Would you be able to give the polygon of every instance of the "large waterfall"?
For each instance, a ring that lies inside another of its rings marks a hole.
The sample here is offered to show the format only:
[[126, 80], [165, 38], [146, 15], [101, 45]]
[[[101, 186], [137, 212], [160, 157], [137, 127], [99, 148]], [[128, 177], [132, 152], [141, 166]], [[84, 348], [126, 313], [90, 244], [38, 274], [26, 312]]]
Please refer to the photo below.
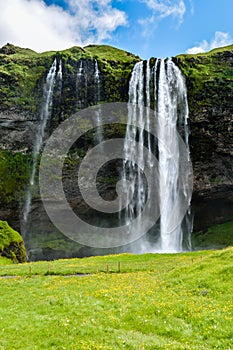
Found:
[[[55, 85], [57, 78], [58, 89], [61, 90], [62, 86], [62, 60], [59, 61], [58, 72], [57, 71], [57, 61], [56, 57], [46, 77], [46, 81], [43, 88], [43, 98], [40, 115], [39, 122], [34, 144], [33, 150], [33, 154], [32, 169], [29, 184], [26, 193], [26, 197], [23, 210], [23, 226], [26, 225], [31, 208], [31, 204], [36, 173], [37, 163], [40, 151], [43, 143], [46, 127], [51, 115], [51, 111], [53, 98], [53, 94]], [[21, 230], [24, 231], [25, 227]]]
[[[122, 184], [127, 205], [121, 202], [119, 210], [120, 226], [127, 225], [127, 233], [131, 235], [130, 229], [132, 221], [136, 222], [135, 230], [140, 233], [140, 227], [145, 234], [144, 227], [149, 227], [145, 223], [143, 216], [145, 206], [156, 218], [159, 211], [160, 215], [159, 220], [150, 226], [148, 236], [154, 238], [149, 241], [143, 243], [145, 249], [136, 248], [137, 253], [144, 250], [167, 252], [177, 252], [183, 250], [187, 231], [184, 224], [189, 224], [188, 215], [185, 215], [183, 198], [190, 198], [188, 186], [188, 175], [183, 168], [183, 164], [189, 162], [188, 131], [188, 106], [185, 82], [181, 72], [171, 59], [160, 59], [154, 61], [150, 60], [138, 62], [133, 69], [129, 85], [128, 120], [124, 145], [124, 158], [122, 174], [123, 179]], [[47, 75], [43, 90], [43, 96], [39, 121], [33, 151], [33, 157], [32, 170], [24, 207], [22, 234], [29, 225], [28, 217], [31, 209], [31, 204], [36, 186], [36, 172], [39, 156], [44, 140], [46, 128], [51, 117], [54, 92], [61, 96], [62, 92], [62, 62], [55, 59]], [[77, 108], [81, 109], [92, 104], [98, 104], [101, 100], [101, 73], [99, 69], [97, 60], [86, 62], [81, 59], [77, 65], [76, 84]], [[96, 107], [94, 116], [97, 127], [93, 142], [95, 144], [101, 144], [103, 140], [102, 118], [101, 107]], [[154, 191], [147, 190], [150, 184], [158, 190]], [[151, 215], [145, 219], [151, 224]], [[181, 148], [180, 141], [181, 139], [185, 147]], [[158, 204], [159, 210], [153, 207]], [[189, 210], [187, 205], [185, 211]]]
[[[159, 191], [158, 200], [160, 212], [160, 227], [159, 237], [153, 247], [154, 251], [171, 252], [183, 251], [183, 237], [185, 228], [182, 222], [184, 215], [182, 215], [182, 200], [179, 200], [181, 190], [182, 192], [181, 197], [187, 197], [188, 180], [188, 176], [182, 168], [182, 162], [189, 161], [188, 132], [188, 107], [185, 81], [178, 67], [173, 63], [172, 59], [162, 60], [156, 60], [154, 67], [150, 67], [150, 61], [137, 63], [133, 70], [129, 86], [129, 104], [128, 123], [126, 133], [124, 149], [125, 155], [124, 159], [135, 159], [135, 161], [130, 163], [125, 161], [123, 167], [123, 179], [130, 181], [130, 186], [126, 183], [124, 190], [127, 194], [129, 204], [125, 211], [120, 214], [121, 218], [124, 212], [124, 222], [128, 224], [142, 211], [146, 200], [150, 200], [147, 196], [146, 186], [143, 176], [143, 165], [141, 168], [136, 164], [143, 164], [150, 168], [150, 154], [157, 152], [158, 160], [158, 183]], [[157, 128], [156, 132], [157, 138], [157, 143], [154, 139], [152, 146], [152, 140], [150, 134], [154, 135], [155, 130], [150, 129], [156, 125], [151, 122], [149, 109], [152, 104], [154, 107], [154, 117], [156, 121]], [[180, 147], [178, 129], [183, 139], [185, 146], [185, 154], [180, 155]], [[138, 149], [132, 149], [131, 144], [131, 140], [138, 141]], [[147, 147], [149, 152], [147, 158], [143, 153], [143, 144]], [[134, 120], [137, 120], [138, 128], [132, 125]], [[153, 178], [153, 170], [151, 167], [151, 177]], [[143, 133], [144, 129], [152, 132]]]

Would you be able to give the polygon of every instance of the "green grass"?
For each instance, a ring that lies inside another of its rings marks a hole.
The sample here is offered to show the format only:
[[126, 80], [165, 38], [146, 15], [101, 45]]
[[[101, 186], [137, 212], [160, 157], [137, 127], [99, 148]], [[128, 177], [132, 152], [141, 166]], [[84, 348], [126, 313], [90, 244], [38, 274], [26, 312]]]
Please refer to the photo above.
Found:
[[193, 235], [193, 246], [198, 248], [198, 249], [202, 248], [203, 249], [211, 248], [212, 249], [221, 248], [229, 246], [233, 246], [233, 221], [230, 221], [225, 223], [212, 226], [207, 231], [203, 232], [201, 231], [194, 234]]
[[2, 268], [2, 265], [8, 265], [12, 263], [14, 263], [8, 258], [0, 256], [0, 268]]
[[[0, 329], [0, 350], [24, 349], [104, 349], [108, 350], [131, 349], [188, 349], [192, 350], [231, 349], [233, 336], [232, 324], [233, 314], [233, 304], [232, 299], [233, 247], [220, 251], [208, 251], [170, 255], [149, 254], [136, 256], [129, 254], [81, 259], [62, 260], [51, 262], [42, 262], [18, 265], [0, 266], [1, 274], [18, 274], [16, 278], [1, 278]], [[73, 273], [89, 273], [90, 275], [73, 275]]]
[[84, 48], [87, 52], [92, 54], [95, 57], [97, 57], [103, 60], [110, 61], [115, 61], [119, 63], [123, 62], [127, 62], [131, 63], [133, 58], [135, 61], [140, 59], [139, 56], [136, 56], [126, 51], [107, 45], [89, 45]]
[[139, 56], [136, 56], [126, 51], [107, 45], [90, 45], [83, 48], [79, 47], [76, 46], [66, 50], [64, 50], [60, 52], [63, 58], [64, 57], [66, 56], [71, 57], [74, 59], [81, 59], [79, 58], [88, 59], [94, 59], [96, 58], [101, 61], [105, 61], [118, 62], [119, 64], [124, 63], [132, 63], [132, 60], [137, 61], [140, 59]]
[[[195, 57], [202, 56], [212, 56], [213, 54], [220, 53], [227, 51], [232, 51], [233, 49], [233, 45], [227, 45], [229, 46], [224, 46], [213, 49], [207, 52], [200, 53], [194, 54], [185, 54], [185, 56]], [[177, 57], [184, 56], [184, 54], [180, 54], [182, 55], [178, 55]]]

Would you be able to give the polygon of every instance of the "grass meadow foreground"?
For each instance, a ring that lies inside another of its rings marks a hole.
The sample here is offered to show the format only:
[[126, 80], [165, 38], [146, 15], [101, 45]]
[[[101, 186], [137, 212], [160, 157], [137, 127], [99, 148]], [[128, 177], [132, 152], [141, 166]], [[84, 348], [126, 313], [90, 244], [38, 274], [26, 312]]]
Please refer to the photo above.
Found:
[[134, 349], [185, 349], [195, 350], [222, 349], [226, 350], [233, 349], [233, 247], [219, 251], [206, 251], [171, 255], [171, 254], [122, 255], [42, 262], [10, 265], [6, 259], [0, 258], [0, 320], [0, 350], [58, 349], [75, 350], [103, 349], [107, 350]]

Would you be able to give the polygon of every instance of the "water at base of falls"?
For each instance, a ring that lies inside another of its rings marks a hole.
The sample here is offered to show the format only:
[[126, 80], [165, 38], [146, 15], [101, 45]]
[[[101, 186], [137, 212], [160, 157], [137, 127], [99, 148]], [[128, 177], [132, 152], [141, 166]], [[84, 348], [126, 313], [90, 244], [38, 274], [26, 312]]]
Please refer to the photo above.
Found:
[[[127, 194], [127, 198], [133, 198], [126, 209], [122, 212], [120, 207], [120, 218], [121, 224], [129, 224], [143, 209], [147, 199], [146, 186], [143, 177], [143, 167], [139, 168], [137, 164], [150, 163], [150, 156], [145, 157], [142, 146], [146, 144], [149, 154], [157, 152], [158, 162], [158, 188], [158, 200], [160, 212], [159, 227], [159, 232], [156, 242], [150, 243], [145, 240], [138, 241], [141, 247], [136, 247], [136, 252], [142, 251], [177, 252], [184, 250], [190, 250], [190, 236], [192, 228], [190, 208], [186, 209], [188, 213], [183, 213], [183, 202], [178, 199], [188, 195], [188, 175], [182, 168], [182, 161], [189, 162], [188, 129], [188, 105], [185, 81], [179, 69], [171, 59], [160, 59], [155, 62], [154, 66], [150, 68], [150, 61], [137, 63], [133, 70], [129, 86], [129, 100], [130, 104], [124, 149], [125, 158], [135, 159], [135, 163], [124, 161], [122, 174], [123, 180], [130, 180], [130, 186], [126, 183], [124, 190]], [[144, 129], [150, 130], [150, 115], [142, 109], [146, 107], [151, 108], [152, 104], [157, 125], [157, 140], [152, 140], [149, 133], [143, 133]], [[178, 126], [185, 146], [181, 157], [180, 150], [179, 135], [177, 131]], [[136, 150], [129, 146], [132, 140], [137, 141], [140, 147]], [[140, 128], [131, 125], [133, 120], [137, 120]], [[133, 105], [139, 106], [134, 110]]]

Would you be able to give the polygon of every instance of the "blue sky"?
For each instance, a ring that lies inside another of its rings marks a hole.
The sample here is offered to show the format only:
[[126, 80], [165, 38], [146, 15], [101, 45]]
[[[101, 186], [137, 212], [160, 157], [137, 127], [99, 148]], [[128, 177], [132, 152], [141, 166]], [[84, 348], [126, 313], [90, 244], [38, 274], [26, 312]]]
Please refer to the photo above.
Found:
[[84, 46], [88, 44], [99, 44], [103, 43], [112, 45], [134, 53], [145, 59], [153, 56], [158, 57], [174, 56], [180, 53], [188, 52], [192, 53], [208, 51], [213, 48], [233, 43], [233, 26], [232, 22], [233, 6], [233, 0], [94, 0], [0, 0], [0, 46], [8, 42], [24, 47], [29, 47], [37, 51], [55, 50], [64, 49], [75, 45]]

